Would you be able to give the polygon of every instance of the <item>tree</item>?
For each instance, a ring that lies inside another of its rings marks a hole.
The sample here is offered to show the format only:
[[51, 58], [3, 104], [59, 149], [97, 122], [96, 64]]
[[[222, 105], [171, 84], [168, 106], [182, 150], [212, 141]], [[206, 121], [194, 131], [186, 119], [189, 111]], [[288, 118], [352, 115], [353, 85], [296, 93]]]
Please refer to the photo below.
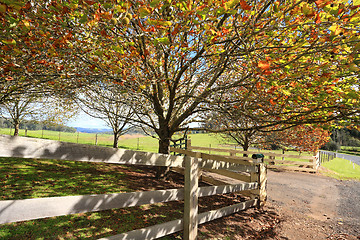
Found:
[[27, 97], [24, 96], [13, 98], [9, 101], [0, 105], [0, 112], [3, 117], [10, 120], [14, 128], [14, 136], [18, 136], [21, 122], [26, 119], [39, 120], [44, 123], [60, 123], [65, 121], [71, 118], [75, 112], [75, 108], [73, 108], [71, 103], [67, 102], [66, 103], [66, 99], [55, 99], [47, 97], [40, 98], [39, 96], [33, 95]]
[[38, 109], [37, 108], [34, 104], [35, 100], [35, 97], [31, 96], [33, 97], [25, 98], [19, 98], [11, 99], [11, 101], [6, 103], [2, 105], [0, 105], [2, 114], [2, 118], [3, 116], [11, 121], [14, 128], [14, 136], [18, 136], [19, 133], [20, 123], [25, 119], [23, 118], [32, 117]]
[[113, 88], [103, 84], [101, 85], [92, 85], [87, 87], [85, 91], [77, 95], [77, 101], [84, 112], [91, 116], [96, 118], [103, 119], [112, 130], [114, 136], [113, 147], [118, 149], [118, 141], [120, 136], [126, 133], [130, 129], [129, 122], [133, 115], [131, 109], [126, 103], [127, 93], [119, 94], [117, 90]]
[[[155, 1], [138, 2], [128, 1], [95, 3], [94, 1], [45, 2], [24, 6], [19, 18], [25, 26], [29, 25], [26, 41], [36, 53], [29, 61], [33, 79], [53, 78], [61, 86], [71, 85], [73, 81], [80, 80], [81, 84], [88, 84], [106, 79], [123, 87], [130, 97], [129, 103], [136, 112], [132, 120], [153, 129], [159, 138], [159, 152], [168, 154], [170, 139], [175, 132], [184, 129], [190, 121], [196, 120], [196, 115], [215, 107], [225, 112], [242, 114], [261, 124], [255, 128], [265, 128], [281, 124], [287, 127], [301, 124], [326, 122], [336, 119], [357, 120], [359, 111], [358, 92], [354, 86], [359, 84], [358, 76], [359, 22], [357, 2], [339, 1], [274, 1], [270, 0], [248, 1], [241, 0], [223, 1]], [[22, 42], [10, 36], [6, 45], [15, 54]], [[8, 19], [3, 18], [4, 26], [7, 38], [13, 31]], [[18, 80], [20, 74], [7, 67], [6, 75]], [[39, 34], [38, 42], [28, 37], [30, 31]], [[47, 47], [51, 49], [49, 54], [40, 51]], [[274, 106], [269, 108], [262, 105], [269, 102]], [[24, 68], [25, 64], [19, 62], [20, 68]], [[18, 53], [18, 57], [29, 53]], [[32, 21], [26, 24], [28, 16]], [[8, 4], [4, 15], [8, 14]], [[18, 33], [19, 40], [24, 38]]]
[[[202, 126], [206, 129], [216, 132], [220, 130], [219, 136], [224, 139], [231, 142], [235, 142], [242, 147], [244, 151], [248, 151], [249, 147], [262, 143], [263, 143], [264, 139], [264, 134], [256, 129], [256, 123], [251, 121], [251, 119], [241, 118], [241, 116], [235, 119], [230, 119], [223, 115], [219, 112], [211, 112], [211, 113], [203, 117], [203, 122]], [[246, 130], [221, 131], [222, 130], [225, 129], [238, 129], [238, 128]], [[245, 153], [244, 156], [248, 156]]]
[[266, 139], [264, 142], [263, 147], [267, 147], [271, 144], [275, 144], [284, 150], [292, 149], [301, 152], [305, 151], [312, 152], [316, 152], [324, 145], [330, 140], [330, 133], [329, 131], [316, 126], [308, 125], [300, 125], [281, 131], [269, 132], [265, 138]]
[[298, 151], [306, 151], [315, 152], [327, 142], [329, 141], [330, 132], [318, 126], [312, 125], [299, 125], [292, 127], [278, 125], [265, 128], [258, 125], [250, 119], [243, 117], [228, 119], [225, 115], [221, 115], [221, 113], [213, 113], [211, 118], [207, 120], [213, 127], [210, 131], [216, 131], [220, 129], [245, 129], [241, 130], [225, 131], [220, 133], [220, 136], [233, 142], [234, 141], [243, 148], [244, 152], [248, 150], [250, 146], [255, 146], [261, 148], [271, 148], [275, 146], [284, 150], [284, 151], [290, 149]]

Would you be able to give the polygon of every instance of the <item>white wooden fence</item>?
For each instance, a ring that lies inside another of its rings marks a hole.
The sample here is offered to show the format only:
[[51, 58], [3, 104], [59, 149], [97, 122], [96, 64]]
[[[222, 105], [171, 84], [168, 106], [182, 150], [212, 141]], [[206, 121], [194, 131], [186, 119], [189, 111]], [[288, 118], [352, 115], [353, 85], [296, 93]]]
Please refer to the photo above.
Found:
[[[320, 165], [319, 154], [315, 156], [306, 156], [274, 153], [268, 152], [261, 152], [265, 157], [265, 161], [268, 162], [267, 168], [272, 169], [278, 169], [305, 172], [315, 173]], [[247, 154], [249, 156], [253, 154], [257, 154], [260, 152], [250, 151], [244, 151], [235, 149], [215, 148], [204, 147], [192, 146], [190, 141], [188, 144], [188, 149], [193, 150], [204, 151], [209, 152], [214, 155], [217, 152], [229, 153], [230, 157], [237, 159], [251, 162], [253, 159], [250, 157], [244, 157], [239, 155]]]
[[[0, 224], [79, 213], [98, 211], [115, 208], [121, 208], [178, 200], [184, 200], [184, 218], [173, 221], [104, 238], [102, 239], [155, 239], [184, 229], [184, 239], [196, 239], [198, 225], [257, 205], [266, 200], [266, 171], [263, 164], [253, 164], [233, 159], [220, 159], [206, 155], [199, 155], [189, 152], [185, 157], [135, 151], [59, 142], [57, 141], [0, 135], [0, 157], [11, 157], [53, 159], [121, 164], [132, 164], [183, 168], [185, 173], [185, 184], [184, 189], [172, 189], [143, 192], [86, 195], [80, 196], [57, 197], [17, 200], [10, 200], [0, 201]], [[208, 196], [243, 191], [252, 191], [252, 199], [241, 203], [204, 213], [198, 214], [198, 197]], [[204, 169], [234, 172], [256, 176], [248, 179], [254, 181], [229, 185], [202, 187], [198, 187], [198, 175], [199, 169]]]

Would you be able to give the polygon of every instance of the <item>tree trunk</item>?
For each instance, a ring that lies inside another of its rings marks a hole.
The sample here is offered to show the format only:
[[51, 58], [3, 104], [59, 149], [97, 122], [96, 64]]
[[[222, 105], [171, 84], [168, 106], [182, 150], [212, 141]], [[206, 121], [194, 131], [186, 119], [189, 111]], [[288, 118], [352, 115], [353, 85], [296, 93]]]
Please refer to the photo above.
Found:
[[[247, 141], [245, 141], [243, 145], [243, 151], [248, 151], [249, 147], [249, 142]], [[243, 157], [248, 157], [248, 154], [245, 154], [244, 152]]]
[[119, 133], [114, 132], [114, 135], [113, 148], [118, 148], [118, 143], [120, 135]]
[[[170, 137], [165, 137], [167, 138], [160, 138], [159, 143], [159, 145], [158, 152], [164, 154], [170, 154]], [[154, 176], [158, 179], [162, 179], [166, 178], [167, 175], [170, 169], [170, 167], [163, 167], [159, 166], [157, 167], [156, 168], [156, 176]]]
[[19, 122], [15, 122], [14, 125], [14, 136], [18, 136], [19, 134], [19, 129], [20, 123]]

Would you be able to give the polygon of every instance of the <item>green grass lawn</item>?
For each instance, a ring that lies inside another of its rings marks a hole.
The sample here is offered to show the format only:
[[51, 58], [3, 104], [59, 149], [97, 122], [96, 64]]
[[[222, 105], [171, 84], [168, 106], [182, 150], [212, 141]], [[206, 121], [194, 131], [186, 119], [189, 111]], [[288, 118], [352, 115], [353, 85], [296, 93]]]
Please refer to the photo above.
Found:
[[[18, 158], [0, 158], [0, 200], [6, 200], [62, 196], [109, 193], [120, 192], [130, 192], [142, 190], [146, 190], [146, 183], [155, 181], [151, 174], [135, 167], [111, 164], [75, 162], [71, 161], [22, 159]], [[101, 237], [109, 236], [177, 219], [182, 217], [182, 204], [171, 203], [146, 205], [138, 207], [108, 210], [99, 212], [76, 214], [0, 225], [0, 240], [16, 239], [97, 239]], [[159, 182], [158, 184], [164, 188], [176, 188], [168, 184]], [[162, 239], [180, 239], [175, 236], [170, 236]]]
[[[158, 189], [164, 189], [183, 188], [183, 177], [171, 172], [170, 179], [165, 181], [154, 179], [155, 173], [153, 168], [145, 167], [127, 166], [115, 164], [78, 162], [59, 160], [42, 160], [0, 157], [0, 200], [9, 200], [61, 196], [123, 192], [146, 191]], [[37, 239], [97, 239], [178, 219], [183, 218], [183, 201], [173, 201], [173, 202], [144, 205], [142, 206], [107, 210], [98, 212], [67, 215], [0, 225], [0, 240]], [[236, 196], [217, 196], [199, 198], [199, 211], [203, 212], [238, 203], [241, 199]], [[209, 234], [217, 234], [209, 231], [212, 225], [208, 225], [204, 232], [199, 231], [199, 239], [209, 239]], [[164, 240], [182, 239], [182, 232], [160, 238]], [[225, 233], [218, 233], [230, 240], [233, 232]]]
[[351, 161], [339, 158], [336, 158], [332, 160], [331, 161], [322, 163], [322, 166], [332, 171], [333, 172], [326, 172], [328, 171], [323, 172], [323, 174], [334, 178], [345, 180], [359, 180], [360, 182], [360, 166], [356, 164], [351, 163]]
[[360, 156], [360, 147], [348, 146], [341, 146], [341, 150], [337, 151], [340, 153], [354, 155]]
[[[120, 148], [151, 152], [158, 152], [158, 139], [148, 136], [143, 137], [126, 139], [121, 137], [119, 141], [119, 148]], [[216, 148], [225, 148], [229, 149], [229, 147], [220, 146], [226, 143], [224, 139], [215, 134], [188, 134], [189, 137], [193, 146], [209, 147]], [[60, 140], [62, 141], [94, 145], [95, 143], [96, 134], [90, 133], [68, 133], [60, 132]], [[46, 139], [59, 140], [59, 132], [45, 130], [44, 132], [39, 130], [37, 131], [28, 131], [27, 136], [32, 137], [41, 138], [42, 134]], [[98, 145], [110, 147], [112, 146], [113, 136], [109, 134], [98, 134]], [[304, 152], [300, 153], [295, 151], [286, 151], [285, 154], [307, 156], [312, 156], [313, 153]], [[281, 154], [282, 150], [254, 150], [251, 151], [263, 153], [270, 152]], [[222, 155], [229, 155], [229, 153], [210, 151], [202, 151], [208, 153]], [[303, 162], [307, 162], [308, 160], [292, 158], [287, 158], [284, 160]], [[0, 134], [10, 134], [10, 129], [0, 129]], [[331, 166], [340, 172], [341, 172], [341, 165]], [[25, 136], [25, 130], [20, 130], [20, 136]], [[240, 147], [236, 149], [242, 150]], [[174, 138], [179, 137], [175, 135]]]

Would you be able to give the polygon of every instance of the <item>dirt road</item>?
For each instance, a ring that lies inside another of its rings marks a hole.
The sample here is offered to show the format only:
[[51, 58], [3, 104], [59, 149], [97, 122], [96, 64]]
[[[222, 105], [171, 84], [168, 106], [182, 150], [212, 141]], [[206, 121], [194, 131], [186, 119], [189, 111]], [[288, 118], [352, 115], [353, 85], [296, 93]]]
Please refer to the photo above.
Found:
[[281, 172], [276, 172], [268, 171], [268, 201], [269, 207], [277, 208], [283, 220], [279, 227], [276, 231], [278, 239], [360, 239], [360, 182], [354, 181], [341, 181], [330, 178], [312, 174]]

